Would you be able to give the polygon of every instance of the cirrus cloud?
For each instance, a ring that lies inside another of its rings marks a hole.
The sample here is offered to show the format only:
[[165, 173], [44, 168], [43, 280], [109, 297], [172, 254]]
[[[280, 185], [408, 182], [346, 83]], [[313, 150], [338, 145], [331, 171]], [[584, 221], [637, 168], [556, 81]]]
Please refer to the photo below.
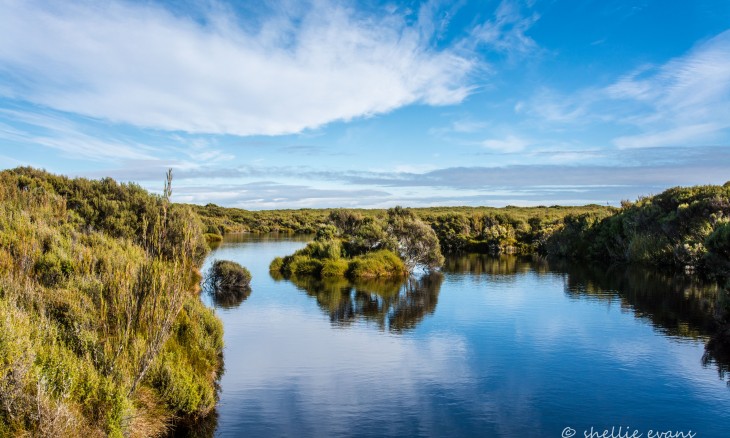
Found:
[[204, 19], [194, 19], [148, 3], [128, 3], [121, 0], [56, 4], [39, 1], [0, 0], [0, 80], [11, 85], [0, 88], [0, 95], [82, 115], [149, 128], [196, 133], [251, 135], [274, 135], [295, 133], [336, 121], [384, 113], [409, 104], [445, 105], [461, 102], [470, 92], [469, 77], [477, 63], [451, 47], [436, 49], [431, 44], [434, 31], [421, 24], [422, 18], [412, 22], [396, 11], [377, 19], [334, 2], [320, 1], [252, 23], [216, 7], [204, 12]]

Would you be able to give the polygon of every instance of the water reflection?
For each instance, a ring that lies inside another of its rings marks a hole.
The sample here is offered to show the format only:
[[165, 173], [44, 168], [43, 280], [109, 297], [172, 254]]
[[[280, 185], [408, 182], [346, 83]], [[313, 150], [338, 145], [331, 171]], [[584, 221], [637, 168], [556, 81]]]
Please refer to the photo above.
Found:
[[444, 269], [445, 273], [483, 275], [515, 279], [516, 274], [533, 272], [537, 275], [558, 274], [565, 278], [565, 294], [574, 299], [592, 299], [610, 302], [618, 301], [623, 309], [632, 310], [637, 317], [649, 320], [654, 328], [666, 335], [681, 338], [699, 339], [708, 342], [702, 361], [705, 365], [715, 364], [722, 379], [730, 376], [730, 345], [721, 339], [727, 339], [726, 335], [720, 336], [716, 313], [725, 294], [716, 283], [706, 282], [695, 276], [669, 273], [642, 267], [622, 266], [607, 267], [599, 264], [578, 263], [564, 260], [548, 260], [542, 257], [509, 255], [495, 256], [476, 254], [468, 254], [448, 257]]
[[[224, 243], [210, 259], [231, 259], [251, 269], [255, 292], [238, 309], [217, 311], [225, 326], [227, 372], [222, 376], [217, 436], [346, 436], [371, 437], [394, 436], [558, 436], [568, 424], [580, 433], [595, 425], [623, 424], [646, 431], [650, 428], [692, 429], [699, 436], [724, 436], [729, 390], [717, 379], [715, 366], [702, 367], [700, 359], [711, 328], [703, 324], [715, 305], [711, 291], [707, 293], [692, 281], [626, 273], [621, 270], [573, 266], [527, 257], [466, 256], [450, 258], [435, 285], [385, 282], [354, 284], [344, 281], [319, 282], [311, 280], [277, 281], [268, 274], [269, 261], [300, 249], [306, 241], [246, 238], [239, 245]], [[704, 298], [710, 307], [691, 303]]]
[[615, 266], [607, 269], [598, 265], [574, 264], [563, 262], [552, 262], [551, 267], [567, 274], [566, 293], [574, 297], [590, 296], [600, 300], [611, 300], [618, 296], [623, 307], [633, 309], [636, 316], [649, 319], [654, 327], [666, 335], [693, 338], [706, 338], [717, 330], [714, 311], [719, 289], [716, 284], [703, 282], [696, 277], [684, 275], [672, 275], [662, 272], [643, 268]]
[[446, 260], [442, 270], [447, 273], [499, 276], [513, 276], [520, 273], [527, 273], [533, 271], [540, 273], [545, 273], [550, 271], [548, 263], [545, 259], [537, 257], [525, 256], [507, 255], [495, 256], [483, 254], [461, 254], [457, 255], [449, 255]]
[[320, 308], [329, 315], [331, 322], [335, 325], [345, 327], [360, 319], [376, 323], [380, 329], [398, 333], [414, 328], [427, 315], [433, 313], [436, 307], [443, 277], [440, 273], [431, 273], [405, 280], [381, 279], [352, 281], [340, 278], [319, 279], [310, 277], [292, 277], [288, 279], [301, 290], [315, 298]]
[[208, 291], [215, 308], [231, 309], [235, 308], [242, 304], [251, 294], [251, 290], [250, 286], [245, 288], [210, 288]]

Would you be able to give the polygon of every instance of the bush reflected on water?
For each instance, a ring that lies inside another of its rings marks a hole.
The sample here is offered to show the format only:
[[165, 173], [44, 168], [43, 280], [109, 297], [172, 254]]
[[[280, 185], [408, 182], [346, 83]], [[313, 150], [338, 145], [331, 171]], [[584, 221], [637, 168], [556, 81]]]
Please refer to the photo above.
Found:
[[668, 336], [694, 339], [707, 342], [706, 352], [701, 360], [706, 366], [715, 365], [721, 378], [726, 380], [730, 375], [730, 330], [727, 323], [729, 293], [713, 282], [702, 281], [698, 276], [675, 273], [670, 273], [656, 269], [623, 265], [606, 266], [598, 263], [587, 263], [531, 256], [467, 254], [447, 257], [443, 271], [453, 274], [489, 275], [500, 281], [508, 281], [517, 275], [531, 272], [540, 275], [558, 275], [564, 278], [566, 294], [575, 299], [587, 299], [618, 303], [622, 308], [633, 312], [635, 317], [648, 320], [656, 330]]
[[293, 276], [288, 279], [298, 288], [316, 299], [318, 305], [330, 317], [330, 321], [336, 326], [345, 327], [362, 320], [375, 324], [382, 330], [398, 333], [415, 328], [426, 316], [433, 313], [436, 307], [443, 277], [440, 273], [435, 272], [417, 277], [411, 277], [405, 280], [391, 279], [375, 279], [352, 281], [342, 278], [328, 278], [318, 279], [310, 276], [300, 277]]

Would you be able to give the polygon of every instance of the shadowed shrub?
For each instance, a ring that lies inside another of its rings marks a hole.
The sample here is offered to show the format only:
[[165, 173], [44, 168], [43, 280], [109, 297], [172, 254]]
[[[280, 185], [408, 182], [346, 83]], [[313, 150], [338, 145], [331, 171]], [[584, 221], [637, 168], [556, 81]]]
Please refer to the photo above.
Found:
[[248, 288], [250, 286], [251, 276], [250, 272], [244, 267], [237, 263], [232, 261], [220, 260], [216, 260], [211, 267], [209, 272], [208, 279], [211, 285], [215, 290], [236, 289]]

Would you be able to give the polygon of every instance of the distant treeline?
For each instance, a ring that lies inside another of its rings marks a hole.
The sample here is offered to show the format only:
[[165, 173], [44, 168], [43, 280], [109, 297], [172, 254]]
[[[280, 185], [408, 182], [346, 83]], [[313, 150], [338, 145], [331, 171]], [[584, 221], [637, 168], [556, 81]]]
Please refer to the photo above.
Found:
[[96, 181], [61, 177], [27, 167], [0, 172], [0, 436], [159, 436], [172, 424], [203, 418], [214, 409], [217, 400], [216, 382], [222, 366], [222, 325], [213, 312], [202, 304], [196, 291], [201, 278], [197, 270], [207, 251], [201, 222], [188, 206], [169, 203], [171, 174], [163, 196], [153, 196], [135, 184], [119, 184], [108, 178]]
[[[578, 207], [553, 206], [492, 208], [488, 207], [439, 207], [406, 209], [432, 227], [438, 237], [442, 252], [527, 253], [543, 251], [548, 237], [563, 226], [564, 218], [571, 216], [583, 216], [598, 220], [616, 213], [616, 208], [594, 205]], [[251, 211], [208, 204], [204, 206], [190, 206], [202, 219], [207, 233], [220, 235], [239, 232], [264, 233], [274, 232], [315, 234], [324, 225], [335, 225], [331, 218], [343, 209], [312, 209]], [[352, 209], [345, 210], [363, 218], [375, 220], [387, 218], [387, 209]]]
[[[407, 209], [435, 230], [442, 252], [511, 253], [536, 253], [560, 257], [674, 267], [703, 272], [713, 276], [727, 276], [730, 272], [728, 267], [730, 234], [730, 183], [720, 186], [676, 187], [654, 196], [640, 198], [635, 202], [623, 201], [620, 208], [591, 205], [576, 207], [553, 206], [492, 208], [486, 207], [440, 207]], [[205, 206], [192, 206], [205, 225], [207, 232], [220, 235], [231, 232], [265, 233], [274, 231], [288, 233], [316, 233], [322, 226], [335, 225], [331, 219], [337, 216], [338, 209], [319, 209], [248, 211], [209, 204]], [[348, 211], [365, 218], [387, 218], [387, 210], [358, 209]]]

